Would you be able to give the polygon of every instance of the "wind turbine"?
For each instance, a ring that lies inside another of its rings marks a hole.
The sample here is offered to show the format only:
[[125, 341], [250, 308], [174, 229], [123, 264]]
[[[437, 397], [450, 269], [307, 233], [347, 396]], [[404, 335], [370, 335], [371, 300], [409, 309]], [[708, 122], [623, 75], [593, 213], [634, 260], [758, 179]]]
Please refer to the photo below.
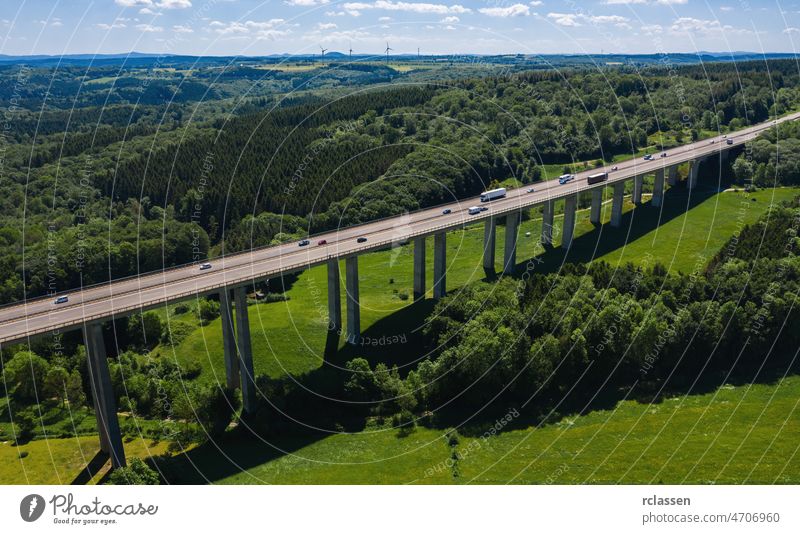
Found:
[[349, 55], [350, 61], [352, 61], [352, 55], [353, 49], [352, 50], [352, 45], [350, 42]]
[[324, 59], [324, 55], [327, 50], [328, 49], [324, 49], [320, 44], [321, 54], [322, 59]]
[[389, 52], [393, 50], [393, 49], [390, 48], [388, 42], [386, 44], [386, 60], [388, 64], [389, 58]]

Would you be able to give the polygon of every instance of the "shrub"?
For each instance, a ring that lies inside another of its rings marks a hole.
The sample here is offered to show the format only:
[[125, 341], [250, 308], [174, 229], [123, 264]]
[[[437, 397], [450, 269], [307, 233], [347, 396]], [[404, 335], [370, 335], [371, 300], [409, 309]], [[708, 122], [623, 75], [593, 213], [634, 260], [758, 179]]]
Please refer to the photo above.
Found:
[[157, 485], [160, 483], [158, 474], [139, 458], [133, 458], [127, 467], [119, 468], [113, 471], [109, 478], [108, 483], [114, 485]]

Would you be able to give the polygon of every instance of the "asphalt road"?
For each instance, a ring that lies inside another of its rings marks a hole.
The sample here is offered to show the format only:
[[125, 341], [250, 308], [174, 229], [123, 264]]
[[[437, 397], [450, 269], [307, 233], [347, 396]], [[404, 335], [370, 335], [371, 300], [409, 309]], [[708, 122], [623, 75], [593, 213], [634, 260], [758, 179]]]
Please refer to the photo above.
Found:
[[[0, 308], [0, 343], [19, 341], [27, 336], [79, 327], [83, 322], [124, 315], [172, 301], [213, 292], [224, 286], [235, 286], [320, 264], [330, 259], [383, 248], [393, 243], [458, 227], [588, 190], [607, 185], [731, 148], [721, 136], [686, 145], [668, 150], [666, 158], [654, 153], [651, 162], [639, 158], [617, 163], [617, 171], [611, 171], [612, 165], [578, 173], [574, 181], [561, 185], [555, 180], [537, 183], [534, 192], [527, 193], [531, 186], [510, 190], [505, 198], [483, 204], [490, 209], [477, 215], [468, 215], [468, 207], [482, 205], [476, 197], [354, 227], [345, 228], [311, 237], [309, 246], [300, 247], [294, 242], [214, 259], [209, 270], [200, 271], [198, 264], [146, 274], [96, 286], [65, 292], [70, 301], [56, 305], [52, 296]], [[772, 125], [773, 120], [729, 135], [735, 146], [741, 145]], [[609, 171], [609, 181], [589, 186], [586, 181], [587, 175], [604, 171]], [[799, 112], [777, 120], [783, 122], [800, 118]], [[357, 237], [367, 237], [367, 242], [358, 244]], [[317, 245], [319, 240], [326, 240], [327, 244]], [[450, 214], [442, 214], [445, 209], [451, 210]]]

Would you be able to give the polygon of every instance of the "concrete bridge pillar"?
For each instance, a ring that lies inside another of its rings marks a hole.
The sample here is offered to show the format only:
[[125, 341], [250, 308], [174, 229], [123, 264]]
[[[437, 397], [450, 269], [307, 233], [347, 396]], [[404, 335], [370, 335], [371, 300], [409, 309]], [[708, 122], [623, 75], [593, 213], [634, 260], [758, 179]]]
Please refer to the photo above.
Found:
[[446, 293], [446, 233], [442, 232], [434, 235], [434, 264], [433, 295], [434, 299], [440, 299], [445, 297]]
[[613, 194], [611, 218], [610, 223], [612, 227], [618, 227], [621, 225], [623, 209], [624, 193], [624, 182], [615, 182], [613, 188]]
[[596, 188], [591, 191], [591, 201], [590, 222], [596, 225], [600, 224], [601, 218], [602, 205], [604, 188]]
[[519, 212], [514, 212], [506, 215], [505, 239], [504, 250], [503, 274], [511, 274], [515, 271], [516, 265], [516, 252], [518, 228], [520, 217]]
[[239, 360], [243, 408], [246, 413], [251, 414], [255, 411], [256, 401], [255, 380], [250, 329], [247, 302], [246, 286], [234, 288], [234, 296], [236, 311], [235, 315], [236, 320], [237, 345]]
[[110, 456], [113, 468], [126, 467], [126, 461], [117, 414], [114, 394], [112, 387], [106, 352], [100, 323], [84, 325], [84, 341], [86, 348], [88, 364], [88, 370], [98, 430], [100, 437], [101, 450]]
[[655, 207], [659, 207], [662, 205], [664, 192], [664, 168], [658, 169], [655, 173], [653, 195], [651, 203]]
[[688, 189], [692, 190], [696, 187], [697, 183], [698, 174], [701, 161], [700, 159], [690, 160], [690, 168], [688, 177], [687, 184]]
[[491, 217], [485, 220], [484, 231], [484, 237], [483, 244], [484, 248], [483, 253], [483, 268], [487, 271], [494, 271], [495, 265], [496, 233], [496, 222], [494, 217]]
[[414, 239], [413, 279], [413, 295], [414, 301], [424, 299], [426, 290], [426, 237], [419, 237]]
[[358, 268], [358, 256], [351, 256], [346, 258], [345, 262], [346, 266], [346, 307], [347, 313], [346, 336], [346, 341], [351, 344], [358, 344], [360, 341], [360, 308], [359, 291]]
[[548, 200], [542, 205], [543, 215], [541, 239], [541, 243], [544, 245], [551, 245], [552, 241], [554, 217], [554, 201]]
[[564, 219], [562, 237], [562, 248], [567, 249], [571, 246], [573, 239], [576, 219], [577, 201], [577, 194], [573, 194], [565, 198], [565, 202]]
[[635, 205], [639, 205], [642, 203], [643, 181], [644, 175], [636, 175], [633, 180], [633, 186], [632, 201]]
[[234, 331], [233, 314], [229, 288], [223, 288], [219, 294], [221, 322], [222, 326], [222, 335], [227, 387], [232, 389], [236, 389], [240, 387], [240, 368], [236, 350], [236, 343]]
[[678, 165], [674, 165], [668, 168], [668, 183], [670, 187], [677, 185], [678, 178], [677, 173], [678, 169]]
[[328, 327], [330, 332], [341, 332], [343, 327], [342, 323], [341, 300], [340, 267], [338, 258], [328, 259], [327, 266], [328, 309], [329, 326]]

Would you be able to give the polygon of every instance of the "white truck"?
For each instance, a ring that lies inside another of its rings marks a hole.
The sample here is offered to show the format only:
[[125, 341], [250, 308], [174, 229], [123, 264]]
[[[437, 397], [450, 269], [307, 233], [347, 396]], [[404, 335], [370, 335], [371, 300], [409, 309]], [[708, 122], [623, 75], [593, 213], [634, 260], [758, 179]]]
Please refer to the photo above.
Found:
[[480, 196], [480, 202], [487, 202], [496, 199], [505, 197], [507, 192], [505, 188], [499, 188], [487, 191], [484, 191]]
[[473, 206], [468, 208], [468, 212], [470, 215], [474, 215], [479, 213], [482, 211], [480, 207], [476, 206]]

